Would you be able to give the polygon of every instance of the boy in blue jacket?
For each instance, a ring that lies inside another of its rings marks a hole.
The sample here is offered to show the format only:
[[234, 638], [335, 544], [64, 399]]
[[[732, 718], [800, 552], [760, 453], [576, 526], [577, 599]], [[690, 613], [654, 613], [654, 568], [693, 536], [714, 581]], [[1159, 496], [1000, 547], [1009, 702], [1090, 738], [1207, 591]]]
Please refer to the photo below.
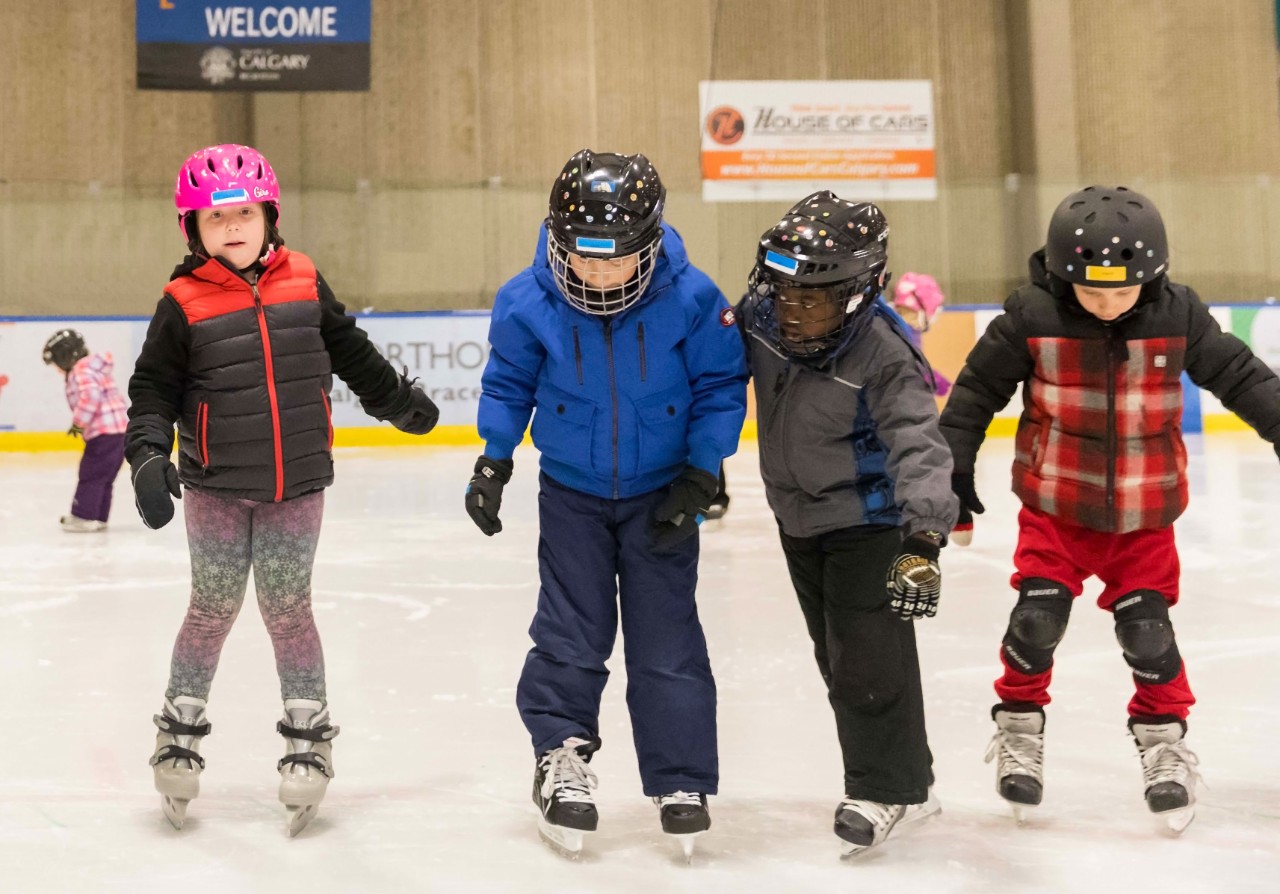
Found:
[[[541, 453], [539, 567], [542, 586], [530, 634], [534, 642], [517, 687], [517, 706], [531, 735], [536, 759], [534, 794], [544, 839], [571, 857], [580, 853], [583, 832], [596, 830], [598, 818], [591, 791], [598, 780], [587, 764], [600, 745], [598, 714], [621, 609], [629, 684], [627, 696], [644, 791], [658, 805], [664, 832], [688, 837], [708, 829], [707, 797], [717, 791], [716, 692], [695, 603], [700, 519], [717, 491], [719, 463], [735, 451], [745, 415], [747, 370], [733, 310], [711, 279], [690, 264], [678, 234], [662, 222], [666, 190], [647, 158], [581, 150], [568, 161], [553, 187], [534, 262], [497, 292], [489, 337], [493, 349], [483, 376], [477, 426], [486, 446], [467, 489], [466, 510], [485, 535], [499, 533], [501, 494], [513, 471], [512, 456], [532, 415], [532, 440]], [[692, 837], [680, 839], [689, 854]]]

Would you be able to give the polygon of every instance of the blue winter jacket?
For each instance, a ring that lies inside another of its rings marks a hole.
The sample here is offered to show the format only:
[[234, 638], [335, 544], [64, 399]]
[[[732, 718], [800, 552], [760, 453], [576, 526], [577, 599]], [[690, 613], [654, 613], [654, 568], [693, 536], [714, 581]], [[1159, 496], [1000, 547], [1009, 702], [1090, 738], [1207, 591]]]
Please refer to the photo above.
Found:
[[557, 291], [546, 256], [546, 229], [541, 230], [534, 263], [506, 283], [496, 295], [489, 336], [492, 349], [483, 377], [477, 424], [490, 458], [510, 459], [532, 416], [532, 439], [541, 454], [541, 469], [562, 485], [605, 498], [628, 498], [658, 489], [674, 480], [688, 464], [716, 476], [722, 459], [735, 451], [745, 416], [747, 372], [743, 346], [730, 305], [709, 277], [690, 264], [676, 230], [664, 224], [662, 249], [646, 294], [634, 306], [608, 319], [574, 309]]

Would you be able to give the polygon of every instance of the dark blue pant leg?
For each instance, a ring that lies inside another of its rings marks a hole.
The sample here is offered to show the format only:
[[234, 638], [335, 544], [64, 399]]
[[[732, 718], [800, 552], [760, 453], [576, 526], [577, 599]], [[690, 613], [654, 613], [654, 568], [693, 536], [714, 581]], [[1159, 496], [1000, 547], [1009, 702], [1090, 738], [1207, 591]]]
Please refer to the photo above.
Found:
[[529, 631], [535, 645], [528, 654], [516, 693], [517, 706], [531, 738], [536, 756], [561, 745], [568, 737], [584, 734], [597, 737], [600, 698], [609, 674], [604, 664], [612, 652], [617, 630], [617, 550], [610, 502], [559, 485], [544, 474], [540, 478], [539, 508], [540, 536], [538, 552], [541, 583], [537, 611]]
[[627, 697], [644, 793], [650, 797], [680, 790], [715, 794], [719, 783], [716, 723], [716, 692], [706, 645], [695, 604], [699, 542], [696, 534], [666, 553], [652, 550], [649, 531], [653, 509], [665, 494], [664, 490], [620, 503], [618, 533], [621, 616], [628, 681]]

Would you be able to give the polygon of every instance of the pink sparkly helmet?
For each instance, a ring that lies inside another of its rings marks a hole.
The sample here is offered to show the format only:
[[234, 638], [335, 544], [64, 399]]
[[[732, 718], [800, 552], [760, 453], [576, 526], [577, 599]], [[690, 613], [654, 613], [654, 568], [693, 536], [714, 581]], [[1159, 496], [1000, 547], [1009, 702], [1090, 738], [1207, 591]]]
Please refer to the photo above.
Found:
[[918, 312], [923, 316], [926, 325], [936, 317], [945, 302], [945, 297], [935, 279], [928, 275], [908, 272], [902, 275], [896, 285], [893, 299], [895, 306]]
[[184, 162], [176, 180], [175, 197], [179, 225], [185, 239], [190, 237], [185, 223], [187, 215], [195, 211], [219, 206], [255, 202], [267, 203], [275, 209], [275, 224], [279, 216], [279, 183], [267, 159], [251, 147], [233, 144], [223, 144], [199, 150]]

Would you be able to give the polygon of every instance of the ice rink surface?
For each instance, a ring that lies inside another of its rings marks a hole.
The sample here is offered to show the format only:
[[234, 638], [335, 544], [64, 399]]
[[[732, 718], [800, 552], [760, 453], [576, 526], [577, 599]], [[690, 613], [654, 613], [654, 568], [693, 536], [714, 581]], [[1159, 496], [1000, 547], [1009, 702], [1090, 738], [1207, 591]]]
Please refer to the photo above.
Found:
[[476, 454], [468, 448], [339, 450], [314, 580], [314, 600], [327, 660], [337, 774], [318, 819], [296, 839], [287, 838], [284, 808], [276, 802], [279, 694], [268, 638], [251, 604], [228, 639], [210, 701], [202, 792], [180, 833], [163, 820], [148, 765], [173, 641], [185, 610], [189, 573], [183, 525], [150, 532], [137, 519], [125, 473], [120, 476], [109, 533], [67, 536], [56, 525], [73, 492], [77, 455], [0, 454], [0, 886], [3, 892], [531, 892], [1031, 892], [1272, 892], [1280, 890], [1280, 552], [1280, 465], [1270, 447], [1246, 433], [1190, 439], [1192, 507], [1177, 527], [1183, 562], [1183, 601], [1172, 614], [1198, 704], [1188, 738], [1204, 773], [1197, 820], [1179, 840], [1159, 835], [1143, 803], [1140, 766], [1125, 726], [1130, 677], [1092, 582], [1057, 655], [1053, 704], [1048, 709], [1045, 801], [1025, 827], [1015, 827], [984, 763], [999, 645], [1014, 595], [1008, 584], [1017, 503], [1008, 490], [1012, 440], [992, 440], [980, 459], [979, 491], [987, 506], [971, 548], [944, 550], [942, 611], [918, 626], [941, 817], [855, 862], [841, 862], [830, 821], [843, 787], [835, 730], [757, 474], [754, 443], [728, 462], [732, 509], [718, 529], [704, 532], [699, 603], [719, 687], [721, 794], [712, 800], [713, 826], [686, 867], [641, 793], [625, 707], [620, 654], [604, 701], [598, 771], [601, 826], [578, 865], [554, 856], [536, 837], [529, 743], [512, 703], [536, 596], [536, 453], [522, 447], [503, 507], [506, 531], [488, 540], [464, 517], [461, 495]]

